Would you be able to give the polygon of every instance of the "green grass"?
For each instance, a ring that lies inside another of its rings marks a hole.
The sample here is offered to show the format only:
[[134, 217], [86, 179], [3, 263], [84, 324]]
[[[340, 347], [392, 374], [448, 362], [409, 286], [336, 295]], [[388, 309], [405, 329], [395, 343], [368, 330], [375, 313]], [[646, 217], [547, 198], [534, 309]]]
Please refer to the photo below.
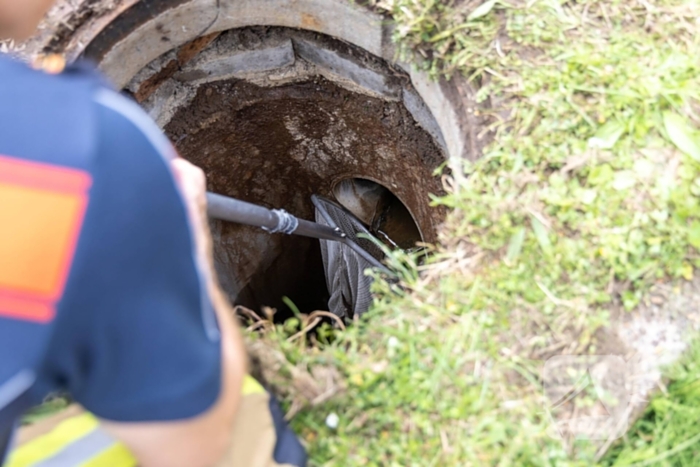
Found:
[[21, 422], [23, 425], [27, 425], [35, 423], [60, 412], [67, 408], [71, 404], [70, 398], [59, 395], [51, 395], [44, 400], [44, 402], [40, 405], [32, 408], [23, 415]]
[[[700, 343], [695, 344], [682, 362], [667, 370], [668, 383], [626, 435], [598, 461], [596, 444], [552, 439], [540, 374], [544, 360], [553, 355], [595, 353], [601, 346], [597, 331], [608, 323], [612, 311], [634, 309], [656, 281], [689, 281], [700, 264], [700, 35], [700, 1], [652, 0], [559, 2], [555, 0], [369, 0], [369, 6], [392, 16], [400, 55], [437, 78], [461, 75], [478, 91], [479, 111], [489, 141], [480, 160], [467, 166], [445, 196], [431, 201], [451, 209], [427, 264], [408, 254], [393, 254], [390, 261], [400, 276], [400, 287], [377, 280], [377, 300], [367, 316], [341, 332], [326, 325], [312, 336], [300, 331], [318, 318], [300, 313], [280, 326], [265, 325], [247, 333], [250, 352], [260, 361], [263, 375], [284, 402], [293, 426], [308, 446], [312, 466], [692, 466], [700, 464]], [[27, 416], [27, 423], [60, 409], [64, 402], [58, 399]], [[338, 417], [337, 427], [328, 427], [325, 420], [333, 413]]]
[[[464, 180], [432, 203], [449, 206], [450, 213], [428, 263], [419, 265], [416, 256], [396, 254], [391, 259], [402, 280], [399, 287], [376, 281], [377, 301], [366, 317], [342, 332], [326, 326], [312, 337], [298, 332], [316, 318], [300, 314], [283, 324], [247, 334], [251, 353], [261, 361], [264, 375], [285, 403], [295, 428], [309, 448], [312, 466], [644, 466], [692, 466], [700, 464], [700, 344], [696, 343], [684, 360], [667, 371], [668, 383], [626, 435], [597, 463], [595, 446], [582, 441], [563, 443], [550, 436], [540, 373], [544, 359], [554, 355], [595, 353], [599, 346], [597, 330], [608, 323], [611, 310], [635, 308], [656, 281], [691, 279], [700, 263], [700, 57], [700, 0], [561, 1], [551, 0], [369, 0], [370, 6], [393, 17], [400, 54], [435, 77], [463, 75], [476, 89], [490, 142], [479, 161], [466, 167]], [[56, 401], [29, 415], [28, 422], [58, 409]], [[325, 425], [328, 414], [338, 415], [337, 428]]]
[[680, 363], [676, 365], [668, 372], [670, 380], [665, 395], [660, 395], [652, 400], [646, 412], [632, 428], [623, 442], [613, 448], [604, 460], [603, 465], [616, 467], [632, 465], [661, 466], [695, 466], [700, 464], [700, 429], [697, 424], [700, 417], [700, 343], [696, 343]]
[[[593, 353], [599, 345], [595, 331], [607, 323], [612, 309], [633, 309], [656, 281], [692, 279], [700, 257], [700, 136], [700, 73], [697, 1], [490, 1], [388, 0], [373, 2], [373, 7], [393, 15], [401, 54], [436, 77], [463, 74], [476, 88], [491, 139], [481, 159], [465, 168], [466, 179], [435, 202], [452, 208], [429, 263], [418, 266], [415, 256], [399, 255], [393, 259], [402, 279], [402, 289], [377, 281], [377, 302], [366, 318], [336, 335], [330, 344], [322, 336], [310, 347], [305, 339], [287, 339], [301, 327], [304, 316], [269, 331], [253, 347], [273, 363], [265, 373], [293, 413], [293, 425], [309, 445], [313, 465], [441, 466], [452, 465], [574, 466], [594, 464], [595, 447], [584, 442], [563, 443], [550, 437], [539, 375], [543, 360], [551, 355]], [[639, 422], [600, 463], [617, 466], [646, 461], [651, 465], [692, 465], [698, 446], [682, 444], [700, 433], [693, 422], [699, 370], [691, 361]], [[330, 412], [339, 415], [339, 427], [331, 430], [324, 422]]]

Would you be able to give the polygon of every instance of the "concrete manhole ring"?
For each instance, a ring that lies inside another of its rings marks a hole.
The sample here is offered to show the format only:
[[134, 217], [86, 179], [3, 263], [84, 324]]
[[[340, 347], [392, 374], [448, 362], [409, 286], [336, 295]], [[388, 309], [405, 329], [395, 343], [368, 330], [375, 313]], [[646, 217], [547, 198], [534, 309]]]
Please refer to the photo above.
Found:
[[[411, 213], [425, 240], [432, 241], [440, 214], [427, 209], [427, 194], [436, 190], [436, 180], [427, 174], [432, 163], [421, 160], [420, 155], [438, 154], [446, 159], [455, 177], [459, 177], [462, 160], [479, 158], [483, 120], [477, 116], [474, 92], [458, 75], [448, 81], [435, 81], [396, 60], [390, 22], [376, 12], [346, 0], [59, 0], [46, 26], [23, 50], [25, 57], [44, 52], [63, 53], [70, 61], [82, 56], [94, 60], [119, 88], [127, 88], [168, 132], [185, 156], [207, 166], [212, 187], [243, 198], [229, 172], [236, 155], [217, 159], [215, 152], [241, 147], [235, 177], [253, 180], [266, 164], [298, 167], [322, 159], [321, 152], [335, 160], [321, 164], [310, 183], [299, 183], [298, 171], [288, 173], [288, 186], [307, 186], [326, 195], [344, 179], [370, 179], [392, 190]], [[294, 239], [248, 234], [244, 243], [236, 226], [214, 225], [217, 238], [217, 266], [229, 295], [251, 306], [263, 304], [279, 307], [281, 294], [288, 295], [304, 308], [325, 308], [318, 257], [310, 244], [294, 243]], [[700, 293], [700, 281], [697, 277], [678, 292], [672, 284], [658, 286], [663, 304], [648, 304], [618, 318], [601, 332], [599, 352], [623, 355], [636, 379], [630, 419], [642, 412], [649, 394], [661, 383], [661, 368], [677, 359], [687, 347], [686, 329], [694, 329], [694, 306]], [[275, 184], [264, 181], [245, 185], [251, 199], [305, 214], [305, 192], [296, 202], [293, 196], [274, 197]], [[200, 102], [214, 109], [195, 118], [187, 113]], [[411, 180], [393, 166], [412, 167], [421, 175]], [[263, 132], [259, 126], [273, 115], [287, 115]], [[277, 144], [290, 158], [266, 158]], [[229, 135], [213, 137], [218, 125], [230, 125]], [[369, 144], [357, 127], [361, 122], [374, 137]], [[499, 108], [497, 95], [483, 107]], [[343, 123], [355, 132], [356, 140], [347, 137], [351, 132], [343, 132]], [[393, 153], [377, 141], [396, 148], [411, 148]], [[347, 136], [324, 141], [328, 133]], [[413, 160], [396, 163], [413, 151]], [[411, 125], [419, 127], [414, 133], [407, 130]], [[352, 163], [358, 155], [363, 164]], [[215, 144], [205, 145], [209, 137]]]
[[[72, 24], [70, 32], [56, 30], [42, 48], [62, 53], [70, 60], [82, 57], [93, 60], [116, 85], [132, 95], [170, 136], [181, 154], [204, 168], [213, 191], [282, 209], [312, 219], [311, 193], [333, 197], [333, 188], [344, 179], [372, 180], [387, 188], [407, 208], [424, 241], [433, 242], [444, 211], [428, 208], [429, 194], [441, 192], [441, 183], [432, 173], [445, 160], [458, 172], [463, 158], [477, 157], [469, 138], [469, 110], [456, 82], [435, 81], [396, 60], [389, 26], [380, 14], [343, 0], [176, 0], [104, 2], [86, 0], [61, 23]], [[214, 223], [217, 269], [227, 292], [236, 302], [256, 308], [262, 305], [282, 307], [281, 296], [289, 296], [302, 309], [324, 308], [327, 296], [317, 243], [308, 239], [274, 236], [243, 226]]]

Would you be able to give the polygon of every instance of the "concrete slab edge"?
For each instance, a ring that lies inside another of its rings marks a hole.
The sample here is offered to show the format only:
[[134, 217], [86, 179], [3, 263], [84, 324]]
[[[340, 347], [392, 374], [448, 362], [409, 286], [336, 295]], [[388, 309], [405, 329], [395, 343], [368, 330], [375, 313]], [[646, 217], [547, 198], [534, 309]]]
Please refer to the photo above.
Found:
[[[230, 29], [261, 25], [279, 26], [304, 29], [324, 33], [360, 47], [394, 64], [394, 47], [386, 43], [390, 35], [390, 31], [380, 15], [344, 0], [222, 0], [218, 12], [214, 0], [192, 0], [176, 7], [160, 16], [141, 25], [125, 38], [112, 46], [101, 62], [101, 68], [120, 87], [126, 85], [131, 77], [156, 57], [203, 34]], [[461, 174], [461, 161], [463, 157], [476, 158], [468, 153], [462, 129], [464, 122], [457, 110], [457, 105], [445, 96], [443, 87], [449, 87], [451, 83], [432, 81], [423, 73], [407, 67], [414, 87], [439, 128], [449, 157], [453, 172]], [[361, 75], [373, 88], [367, 88], [374, 92], [382, 88], [380, 80], [370, 74]], [[416, 113], [418, 122], [428, 130], [434, 133], [435, 129], [424, 114]], [[346, 76], [351, 74], [350, 66], [340, 69]], [[169, 34], [165, 37], [162, 33], [165, 27]], [[135, 58], [134, 50], [139, 50], [139, 55]], [[399, 93], [395, 98], [403, 98]]]

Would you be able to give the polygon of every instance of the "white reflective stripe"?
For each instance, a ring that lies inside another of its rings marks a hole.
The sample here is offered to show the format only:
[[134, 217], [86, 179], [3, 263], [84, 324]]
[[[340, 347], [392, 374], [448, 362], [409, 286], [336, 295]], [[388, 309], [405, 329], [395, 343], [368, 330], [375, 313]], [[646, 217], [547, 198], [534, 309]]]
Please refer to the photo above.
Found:
[[99, 427], [70, 444], [66, 446], [54, 455], [39, 462], [31, 466], [33, 467], [72, 467], [79, 466], [90, 460], [116, 443], [118, 442]]
[[[152, 119], [136, 103], [113, 91], [101, 88], [94, 97], [95, 102], [121, 115], [137, 127], [148, 140], [160, 155], [172, 177], [172, 171], [169, 162], [178, 156], [175, 148]], [[208, 338], [213, 342], [220, 340], [220, 333], [213, 307], [213, 303], [208, 298], [206, 261], [199, 258], [196, 251], [194, 227], [189, 223], [189, 216], [187, 216], [187, 223], [189, 227], [192, 241], [192, 255], [197, 272], [200, 289], [200, 310], [204, 328]], [[187, 210], [181, 191], [177, 188], [177, 192], [184, 206]]]
[[154, 121], [136, 103], [113, 91], [102, 88], [96, 94], [94, 98], [96, 102], [120, 114], [133, 123], [144, 135], [166, 161], [172, 160], [177, 154], [173, 146]]
[[8, 406], [28, 390], [34, 384], [36, 377], [33, 371], [25, 369], [4, 383], [0, 387], [0, 410]]

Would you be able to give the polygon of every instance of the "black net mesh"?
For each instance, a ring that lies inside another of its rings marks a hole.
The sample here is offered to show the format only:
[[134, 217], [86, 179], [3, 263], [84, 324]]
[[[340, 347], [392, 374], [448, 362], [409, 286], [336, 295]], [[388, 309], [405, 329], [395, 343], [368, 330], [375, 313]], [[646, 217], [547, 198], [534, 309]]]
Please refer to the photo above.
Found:
[[[348, 242], [344, 243], [336, 241], [320, 240], [326, 280], [330, 295], [329, 304], [329, 310], [341, 318], [351, 318], [367, 311], [372, 302], [370, 290], [373, 279], [364, 273], [366, 269], [373, 268], [385, 269], [381, 262], [384, 258], [384, 253], [375, 243], [368, 239], [359, 237], [360, 233], [372, 238], [372, 235], [358, 219], [342, 207], [327, 199], [313, 195], [312, 200], [316, 208], [316, 222], [339, 229], [347, 235]], [[355, 243], [355, 248], [350, 247], [349, 242]]]

